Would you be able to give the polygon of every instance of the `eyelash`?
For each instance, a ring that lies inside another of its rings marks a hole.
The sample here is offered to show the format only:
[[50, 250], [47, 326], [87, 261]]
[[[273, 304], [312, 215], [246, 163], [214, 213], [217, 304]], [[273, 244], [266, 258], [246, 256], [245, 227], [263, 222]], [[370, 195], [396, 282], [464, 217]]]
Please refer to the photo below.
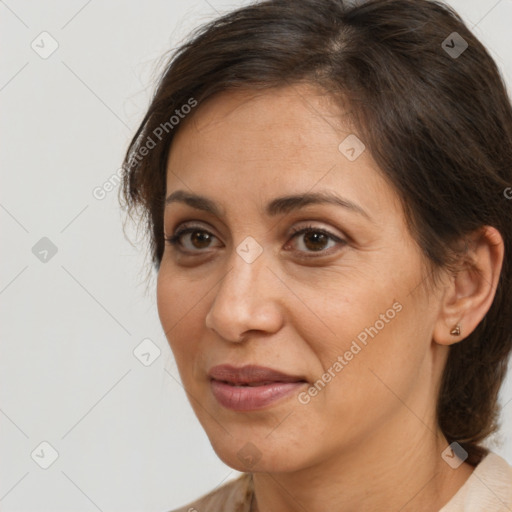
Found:
[[[329, 239], [334, 241], [343, 246], [347, 244], [346, 240], [344, 240], [334, 235], [327, 230], [310, 225], [303, 227], [298, 227], [292, 228], [291, 239], [297, 238], [300, 235], [311, 232], [323, 234]], [[216, 238], [214, 235], [205, 229], [199, 226], [192, 226], [188, 227], [185, 227], [178, 230], [170, 237], [165, 237], [165, 241], [184, 253], [191, 253], [185, 250], [185, 251], [178, 247], [181, 245], [180, 240], [183, 235], [196, 231], [208, 234]], [[330, 250], [311, 251], [306, 251], [313, 254], [317, 253], [322, 256], [329, 254]], [[197, 250], [191, 252], [199, 254], [205, 251]], [[302, 256], [306, 258], [316, 257], [314, 256]], [[301, 253], [305, 251], [297, 251]]]

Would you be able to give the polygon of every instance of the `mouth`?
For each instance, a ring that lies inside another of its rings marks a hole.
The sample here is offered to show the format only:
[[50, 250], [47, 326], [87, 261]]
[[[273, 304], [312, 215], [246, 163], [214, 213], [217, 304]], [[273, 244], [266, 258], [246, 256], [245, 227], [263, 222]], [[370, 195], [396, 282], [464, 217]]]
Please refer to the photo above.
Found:
[[291, 375], [264, 367], [249, 365], [239, 368], [228, 365], [220, 365], [211, 369], [209, 373], [211, 391], [218, 403], [225, 408], [240, 412], [253, 411], [266, 408], [291, 395], [308, 383], [304, 377]]
[[[234, 387], [254, 387], [263, 386], [280, 382], [284, 382], [282, 381], [263, 381], [259, 382], [241, 383], [230, 382], [230, 381], [219, 380], [217, 381]], [[304, 381], [295, 381], [298, 382], [306, 382]], [[212, 380], [216, 380], [218, 379], [214, 379]]]
[[225, 383], [229, 385], [238, 386], [261, 386], [274, 383], [307, 382], [304, 376], [292, 375], [269, 368], [255, 365], [248, 365], [241, 367], [236, 367], [227, 364], [212, 367], [208, 374], [210, 379]]

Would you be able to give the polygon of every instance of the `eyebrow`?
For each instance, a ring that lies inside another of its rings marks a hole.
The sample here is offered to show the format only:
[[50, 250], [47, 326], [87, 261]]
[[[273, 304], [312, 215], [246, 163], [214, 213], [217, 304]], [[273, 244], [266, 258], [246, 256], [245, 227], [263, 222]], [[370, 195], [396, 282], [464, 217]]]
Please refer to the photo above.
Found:
[[[329, 191], [321, 191], [321, 192], [297, 194], [279, 197], [272, 200], [266, 206], [265, 213], [269, 216], [275, 216], [292, 212], [308, 205], [317, 204], [333, 204], [342, 207], [365, 217], [369, 220], [372, 220], [368, 213], [359, 205], [345, 198], [339, 196]], [[221, 210], [215, 202], [207, 197], [181, 190], [177, 190], [169, 195], [166, 199], [165, 204], [166, 206], [174, 202], [181, 202], [193, 208], [207, 212], [219, 217], [223, 217]]]

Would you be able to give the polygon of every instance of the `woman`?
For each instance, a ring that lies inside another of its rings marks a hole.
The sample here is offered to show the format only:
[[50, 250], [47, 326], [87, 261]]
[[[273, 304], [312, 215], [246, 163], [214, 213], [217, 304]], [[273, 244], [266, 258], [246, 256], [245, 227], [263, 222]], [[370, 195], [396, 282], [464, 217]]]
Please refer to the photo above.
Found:
[[208, 24], [172, 56], [146, 115], [128, 149], [124, 164], [124, 195], [130, 209], [138, 208], [148, 229], [153, 262], [157, 271], [158, 312], [192, 406], [220, 459], [245, 474], [179, 511], [441, 511], [512, 510], [512, 466], [481, 443], [498, 427], [497, 397], [512, 346], [512, 205], [506, 193], [512, 183], [512, 107], [495, 64], [483, 46], [450, 8], [428, 0], [372, 0], [353, 7], [340, 0], [275, 0], [244, 7]]

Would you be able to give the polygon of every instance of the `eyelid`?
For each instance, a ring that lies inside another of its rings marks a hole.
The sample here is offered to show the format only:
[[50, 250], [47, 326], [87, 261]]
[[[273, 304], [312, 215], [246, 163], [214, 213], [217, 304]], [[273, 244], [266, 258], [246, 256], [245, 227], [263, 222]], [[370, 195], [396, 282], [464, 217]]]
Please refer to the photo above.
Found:
[[[164, 237], [166, 242], [170, 244], [178, 251], [186, 255], [201, 255], [209, 252], [210, 246], [203, 250], [189, 250], [180, 248], [180, 237], [196, 230], [207, 233], [212, 237], [218, 240], [220, 239], [210, 231], [210, 228], [205, 228], [193, 221], [181, 223], [173, 231], [173, 235]], [[289, 231], [288, 238], [285, 247], [289, 246], [291, 241], [297, 238], [304, 233], [310, 232], [323, 233], [330, 241], [334, 241], [338, 247], [337, 252], [344, 246], [349, 243], [350, 237], [344, 235], [340, 236], [333, 233], [328, 229], [318, 226], [312, 225], [310, 222], [305, 225], [294, 226]], [[299, 257], [303, 259], [318, 258], [331, 255], [333, 247], [326, 250], [312, 251], [307, 251], [295, 250], [294, 252], [300, 255]]]
[[199, 250], [191, 251], [186, 249], [184, 250], [180, 248], [180, 244], [179, 240], [183, 235], [188, 234], [194, 231], [199, 231], [207, 233], [212, 237], [218, 240], [220, 239], [216, 235], [212, 233], [210, 228], [206, 228], [200, 225], [192, 223], [186, 222], [181, 224], [173, 230], [173, 234], [169, 236], [165, 235], [164, 237], [165, 241], [178, 250], [184, 254], [196, 254], [198, 255], [207, 252], [206, 250]]
[[339, 252], [341, 248], [348, 244], [347, 239], [334, 234], [328, 229], [310, 224], [303, 226], [294, 226], [291, 230], [290, 242], [287, 242], [286, 247], [293, 240], [308, 232], [320, 233], [326, 236], [331, 241], [336, 242], [337, 247], [331, 247], [327, 249], [318, 251], [303, 251], [297, 250], [296, 253], [300, 255], [299, 258], [304, 259], [308, 259], [326, 257], [330, 256], [334, 252]]
[[306, 225], [293, 226], [290, 230], [290, 235], [293, 236], [299, 233], [310, 231], [320, 232], [325, 234], [330, 237], [336, 240], [343, 240], [348, 237], [342, 235], [338, 235], [333, 232], [328, 228], [311, 224], [309, 221]]

